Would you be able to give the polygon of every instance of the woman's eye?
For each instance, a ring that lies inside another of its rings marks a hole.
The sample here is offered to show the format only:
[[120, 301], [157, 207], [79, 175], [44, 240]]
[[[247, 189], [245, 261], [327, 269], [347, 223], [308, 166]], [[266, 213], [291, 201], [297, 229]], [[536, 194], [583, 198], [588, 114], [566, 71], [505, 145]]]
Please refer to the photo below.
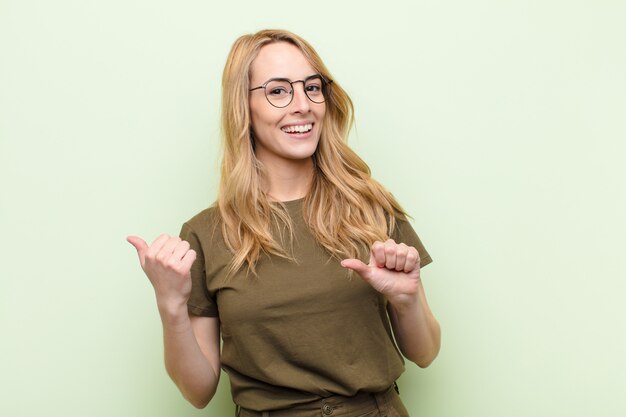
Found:
[[320, 92], [321, 90], [321, 85], [317, 84], [309, 84], [306, 86], [306, 90], [309, 92]]
[[273, 96], [277, 96], [289, 94], [286, 88], [282, 87], [275, 87], [268, 90], [268, 94]]

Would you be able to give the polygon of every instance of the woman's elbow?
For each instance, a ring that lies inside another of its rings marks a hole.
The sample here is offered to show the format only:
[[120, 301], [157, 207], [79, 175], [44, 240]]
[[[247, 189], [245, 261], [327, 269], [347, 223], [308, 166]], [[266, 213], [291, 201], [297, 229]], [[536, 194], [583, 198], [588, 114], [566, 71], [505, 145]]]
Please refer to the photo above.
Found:
[[184, 398], [197, 409], [203, 409], [207, 406], [214, 396], [216, 392], [216, 387], [212, 387], [209, 389], [197, 390], [186, 390], [182, 389], [180, 390]]
[[426, 368], [431, 365], [433, 361], [434, 361], [438, 354], [438, 348], [437, 350], [431, 351], [426, 353], [422, 352], [418, 354], [411, 354], [403, 352], [404, 356], [409, 360], [414, 363], [421, 368]]
[[413, 362], [421, 368], [426, 368], [431, 365], [438, 355], [440, 350], [441, 343], [440, 338], [440, 333], [441, 332], [437, 331], [436, 335], [433, 339], [432, 344], [425, 350], [416, 351], [411, 354], [404, 354], [408, 359]]
[[428, 358], [422, 358], [415, 361], [413, 362], [415, 363], [421, 368], [423, 369], [426, 368], [432, 364], [432, 363], [435, 359], [437, 355], [435, 355]]
[[209, 401], [195, 401], [188, 399], [188, 400], [195, 408], [199, 409], [203, 409], [208, 405]]
[[208, 405], [211, 400], [213, 396], [213, 394], [210, 395], [200, 396], [184, 395], [185, 399], [196, 408], [199, 409], [203, 409]]

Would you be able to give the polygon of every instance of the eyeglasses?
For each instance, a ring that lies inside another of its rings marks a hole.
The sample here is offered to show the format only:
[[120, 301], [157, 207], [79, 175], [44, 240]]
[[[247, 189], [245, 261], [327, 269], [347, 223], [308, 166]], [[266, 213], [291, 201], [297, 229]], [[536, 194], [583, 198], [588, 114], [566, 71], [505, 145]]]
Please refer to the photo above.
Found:
[[318, 104], [322, 103], [328, 98], [330, 91], [330, 85], [333, 80], [326, 80], [321, 74], [316, 74], [310, 76], [303, 80], [290, 81], [289, 79], [281, 78], [274, 78], [269, 80], [263, 85], [250, 89], [249, 91], [264, 89], [266, 98], [271, 105], [278, 108], [282, 108], [286, 107], [292, 102], [294, 95], [294, 84], [302, 82], [305, 94], [311, 101]]

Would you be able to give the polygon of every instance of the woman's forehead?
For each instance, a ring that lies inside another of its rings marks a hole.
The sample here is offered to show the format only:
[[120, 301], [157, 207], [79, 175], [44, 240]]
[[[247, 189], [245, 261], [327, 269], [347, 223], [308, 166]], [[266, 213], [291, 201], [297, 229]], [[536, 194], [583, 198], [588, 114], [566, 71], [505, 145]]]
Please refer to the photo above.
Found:
[[250, 73], [251, 83], [262, 83], [272, 78], [285, 78], [293, 80], [303, 79], [315, 73], [316, 72], [299, 48], [287, 42], [275, 42], [264, 46], [260, 49], [259, 53], [252, 63]]

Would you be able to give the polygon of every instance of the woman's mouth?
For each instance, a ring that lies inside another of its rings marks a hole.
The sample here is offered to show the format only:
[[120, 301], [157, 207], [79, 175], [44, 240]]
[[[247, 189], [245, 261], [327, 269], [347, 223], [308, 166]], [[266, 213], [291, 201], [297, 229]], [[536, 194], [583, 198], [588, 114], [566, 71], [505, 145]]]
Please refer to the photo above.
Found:
[[311, 123], [305, 123], [307, 124], [296, 125], [292, 125], [286, 126], [281, 128], [282, 131], [290, 135], [291, 136], [297, 136], [295, 137], [308, 133], [312, 130], [313, 124]]

